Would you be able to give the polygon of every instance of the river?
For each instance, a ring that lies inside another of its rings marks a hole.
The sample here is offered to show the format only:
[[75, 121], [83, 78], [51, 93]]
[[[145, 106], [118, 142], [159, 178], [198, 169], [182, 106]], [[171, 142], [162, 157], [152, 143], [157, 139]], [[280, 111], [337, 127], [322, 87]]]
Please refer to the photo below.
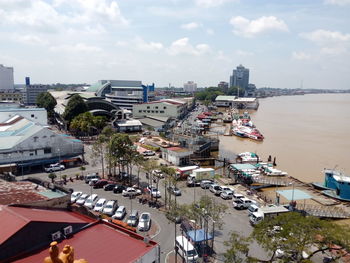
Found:
[[220, 136], [220, 156], [232, 156], [231, 154], [243, 152], [247, 151], [256, 152], [262, 159], [266, 161], [269, 155], [276, 157], [277, 169], [285, 171], [290, 175], [305, 182], [319, 181], [323, 181], [323, 168], [336, 168], [350, 175], [350, 94], [311, 94], [300, 96], [285, 96], [260, 99], [260, 106], [258, 110], [250, 112], [252, 120], [256, 126], [265, 137], [264, 142], [258, 142], [248, 139], [244, 139], [234, 136], [230, 137]]

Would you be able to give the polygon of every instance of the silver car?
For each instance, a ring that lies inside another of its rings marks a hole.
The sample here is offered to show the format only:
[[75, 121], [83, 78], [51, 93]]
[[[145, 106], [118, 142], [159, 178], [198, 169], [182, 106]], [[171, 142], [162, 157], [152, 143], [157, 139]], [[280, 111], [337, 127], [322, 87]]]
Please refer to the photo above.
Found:
[[75, 191], [77, 192], [73, 192], [71, 195], [71, 201], [72, 203], [76, 202], [83, 193], [80, 191]]
[[151, 220], [150, 213], [143, 213], [140, 215], [139, 224], [138, 222], [138, 227], [137, 227], [139, 231], [148, 231], [150, 228]]
[[137, 210], [132, 210], [127, 220], [127, 224], [130, 226], [136, 227], [138, 224], [139, 217], [138, 212]]

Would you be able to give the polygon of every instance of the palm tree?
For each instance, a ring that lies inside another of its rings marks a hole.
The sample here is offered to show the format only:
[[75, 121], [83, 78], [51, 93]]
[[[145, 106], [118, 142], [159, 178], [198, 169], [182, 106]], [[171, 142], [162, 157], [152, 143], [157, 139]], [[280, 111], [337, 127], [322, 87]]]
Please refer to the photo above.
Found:
[[48, 178], [50, 178], [52, 183], [54, 183], [55, 178], [57, 178], [57, 175], [54, 173], [50, 173], [48, 176]]

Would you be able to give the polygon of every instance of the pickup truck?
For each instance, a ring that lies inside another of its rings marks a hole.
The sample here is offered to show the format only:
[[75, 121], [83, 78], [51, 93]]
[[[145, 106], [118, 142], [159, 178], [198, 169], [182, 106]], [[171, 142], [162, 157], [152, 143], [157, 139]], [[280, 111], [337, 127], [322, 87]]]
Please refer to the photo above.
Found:
[[65, 166], [61, 164], [57, 163], [55, 164], [51, 164], [47, 167], [45, 168], [45, 172], [51, 173], [52, 172], [63, 170], [65, 169]]

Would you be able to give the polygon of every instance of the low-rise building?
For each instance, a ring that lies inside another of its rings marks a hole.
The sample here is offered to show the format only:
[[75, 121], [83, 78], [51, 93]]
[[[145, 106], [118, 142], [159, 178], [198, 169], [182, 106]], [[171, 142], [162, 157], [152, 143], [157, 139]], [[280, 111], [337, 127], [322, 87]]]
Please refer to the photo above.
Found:
[[24, 104], [29, 105], [35, 105], [36, 103], [37, 96], [41, 93], [49, 91], [48, 90], [48, 86], [46, 85], [37, 84], [33, 85], [26, 85], [23, 89], [23, 100]]
[[21, 116], [27, 119], [32, 121], [37, 124], [45, 126], [46, 124], [47, 126], [47, 113], [46, 109], [42, 108], [27, 108], [19, 107], [17, 108], [0, 108], [0, 123], [4, 122], [9, 119], [17, 115]]
[[64, 134], [59, 134], [30, 120], [24, 118], [21, 116], [17, 115], [0, 123], [0, 165], [15, 163], [20, 167], [27, 167], [45, 165], [43, 164], [58, 162], [63, 159], [80, 155], [82, 155], [84, 151], [82, 141]]
[[140, 118], [150, 116], [168, 117], [176, 119], [180, 119], [184, 117], [187, 112], [187, 103], [184, 101], [172, 99], [164, 99], [162, 100], [145, 103], [133, 105], [133, 117], [136, 118]]
[[228, 107], [240, 109], [258, 109], [259, 105], [259, 102], [257, 98], [248, 98], [232, 96], [218, 95], [215, 100], [215, 105], [218, 107]]
[[22, 103], [23, 101], [23, 96], [22, 92], [18, 90], [13, 89], [11, 90], [0, 90], [0, 101], [3, 102], [9, 102]]
[[186, 148], [179, 147], [175, 146], [177, 147], [162, 148], [162, 158], [168, 162], [174, 165], [178, 166], [182, 166], [189, 165], [190, 163], [190, 157], [193, 153], [194, 152]]

